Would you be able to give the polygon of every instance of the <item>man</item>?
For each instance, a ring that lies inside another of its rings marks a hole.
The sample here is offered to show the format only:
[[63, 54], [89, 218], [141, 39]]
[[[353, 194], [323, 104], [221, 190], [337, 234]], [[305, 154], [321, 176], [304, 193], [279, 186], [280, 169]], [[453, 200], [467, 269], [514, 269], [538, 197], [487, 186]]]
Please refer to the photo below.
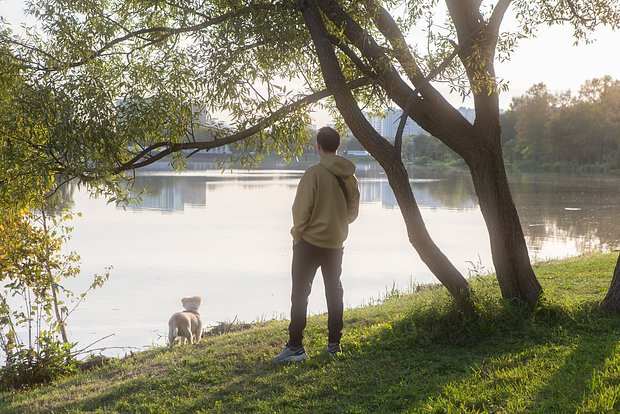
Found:
[[359, 193], [357, 180], [354, 175], [355, 165], [347, 159], [336, 155], [340, 142], [340, 137], [337, 131], [329, 127], [322, 127], [317, 134], [317, 148], [321, 158], [319, 163], [307, 169], [300, 181], [292, 208], [293, 226], [291, 233], [293, 237], [291, 316], [289, 327], [289, 339], [283, 351], [273, 359], [278, 362], [297, 362], [306, 358], [306, 353], [302, 343], [303, 333], [306, 323], [308, 299], [317, 269], [321, 267], [325, 288], [328, 312], [328, 353], [335, 354], [341, 352], [340, 342], [343, 325], [343, 289], [340, 281], [343, 249], [343, 244], [348, 234], [348, 225], [357, 218], [359, 206]]

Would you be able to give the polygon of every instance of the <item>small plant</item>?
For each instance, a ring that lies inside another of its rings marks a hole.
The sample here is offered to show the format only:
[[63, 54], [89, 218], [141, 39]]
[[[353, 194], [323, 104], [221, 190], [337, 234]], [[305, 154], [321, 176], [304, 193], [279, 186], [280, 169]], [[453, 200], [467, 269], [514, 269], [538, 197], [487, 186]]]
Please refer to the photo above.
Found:
[[486, 268], [482, 262], [479, 253], [476, 261], [465, 261], [469, 264], [468, 269], [468, 277], [476, 277], [489, 275], [490, 271]]

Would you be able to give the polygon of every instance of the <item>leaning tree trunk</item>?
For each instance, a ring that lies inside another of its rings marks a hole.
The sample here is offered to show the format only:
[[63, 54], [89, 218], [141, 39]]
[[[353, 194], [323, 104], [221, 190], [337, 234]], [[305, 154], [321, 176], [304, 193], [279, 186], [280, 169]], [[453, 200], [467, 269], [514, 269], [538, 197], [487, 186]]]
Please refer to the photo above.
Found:
[[467, 281], [432, 241], [427, 231], [415, 200], [407, 172], [395, 148], [375, 131], [363, 115], [347, 85], [335, 54], [318, 8], [314, 2], [305, 0], [298, 0], [298, 7], [302, 11], [306, 25], [310, 31], [320, 63], [322, 73], [326, 86], [332, 93], [337, 107], [352, 132], [364, 147], [382, 166], [396, 197], [405, 221], [410, 241], [422, 259], [438, 279], [456, 299], [463, 303], [469, 303], [469, 286]]
[[520, 222], [510, 191], [500, 148], [484, 151], [475, 162], [469, 164], [471, 175], [480, 206], [489, 234], [493, 262], [503, 298], [525, 301], [532, 307], [539, 299], [542, 289], [532, 269], [524, 236]]
[[436, 277], [448, 290], [459, 303], [464, 306], [470, 304], [470, 291], [468, 282], [433, 241], [426, 227], [413, 193], [407, 170], [392, 146], [376, 132], [363, 116], [348, 89], [338, 88], [342, 91], [334, 92], [334, 97], [339, 111], [355, 136], [369, 153], [383, 168], [396, 198], [405, 223], [408, 239], [422, 260]]
[[620, 312], [620, 255], [619, 255], [615, 268], [611, 284], [604, 300], [603, 301], [603, 305], [607, 310], [615, 312]]
[[383, 166], [390, 185], [395, 195], [405, 223], [409, 241], [418, 253], [422, 260], [437, 278], [451, 293], [456, 299], [467, 299], [469, 295], [469, 286], [467, 281], [448, 259], [434, 242], [428, 232], [415, 199], [413, 193], [407, 172], [402, 162], [393, 162]]

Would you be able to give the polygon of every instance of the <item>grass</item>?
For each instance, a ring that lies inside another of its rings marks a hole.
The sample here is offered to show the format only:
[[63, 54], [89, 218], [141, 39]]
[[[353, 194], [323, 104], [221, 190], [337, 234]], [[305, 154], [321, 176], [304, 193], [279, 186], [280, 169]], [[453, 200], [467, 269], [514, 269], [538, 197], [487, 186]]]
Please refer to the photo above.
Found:
[[382, 304], [349, 310], [345, 313], [344, 353], [334, 359], [325, 355], [326, 337], [326, 315], [310, 318], [306, 336], [309, 359], [300, 364], [278, 365], [269, 361], [281, 348], [286, 338], [286, 321], [274, 321], [242, 331], [207, 338], [196, 345], [172, 349], [158, 348], [121, 359], [113, 359], [104, 366], [32, 390], [0, 394], [0, 413], [321, 413], [612, 413], [620, 411], [620, 317], [601, 311], [599, 304], [609, 285], [617, 254], [602, 254], [537, 265], [535, 269], [546, 294], [533, 314], [506, 304], [499, 297], [497, 282], [492, 276], [477, 277], [471, 281], [476, 293], [476, 314], [465, 314], [455, 307], [445, 289], [426, 289], [408, 294], [393, 292]]

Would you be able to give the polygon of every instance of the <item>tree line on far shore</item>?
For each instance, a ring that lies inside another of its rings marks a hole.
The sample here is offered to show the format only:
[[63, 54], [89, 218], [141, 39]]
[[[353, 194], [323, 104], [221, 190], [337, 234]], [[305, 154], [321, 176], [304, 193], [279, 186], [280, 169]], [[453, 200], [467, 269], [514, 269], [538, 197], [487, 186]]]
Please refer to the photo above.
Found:
[[[544, 83], [534, 84], [524, 95], [514, 98], [509, 109], [500, 116], [502, 131], [502, 148], [507, 168], [519, 171], [620, 173], [620, 81], [605, 76], [586, 81], [575, 96], [569, 91], [552, 93]], [[403, 157], [417, 164], [425, 164], [436, 162], [466, 166], [459, 156], [438, 140], [426, 134], [403, 137]], [[348, 148], [355, 149], [354, 143], [350, 141]]]

